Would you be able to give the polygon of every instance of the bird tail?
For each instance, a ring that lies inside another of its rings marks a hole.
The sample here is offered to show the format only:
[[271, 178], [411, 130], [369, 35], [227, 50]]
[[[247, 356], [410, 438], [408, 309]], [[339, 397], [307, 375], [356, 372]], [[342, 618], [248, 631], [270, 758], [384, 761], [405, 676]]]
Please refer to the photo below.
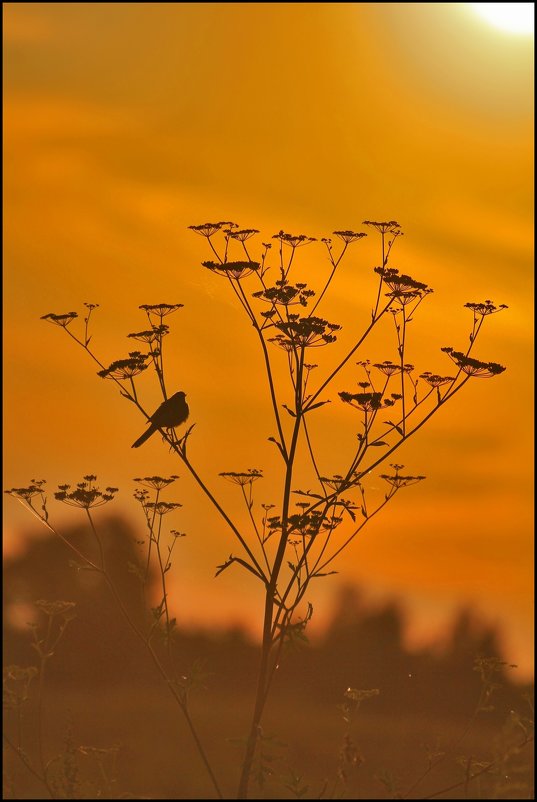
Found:
[[131, 448], [137, 448], [143, 444], [157, 429], [152, 423], [147, 430], [132, 444]]

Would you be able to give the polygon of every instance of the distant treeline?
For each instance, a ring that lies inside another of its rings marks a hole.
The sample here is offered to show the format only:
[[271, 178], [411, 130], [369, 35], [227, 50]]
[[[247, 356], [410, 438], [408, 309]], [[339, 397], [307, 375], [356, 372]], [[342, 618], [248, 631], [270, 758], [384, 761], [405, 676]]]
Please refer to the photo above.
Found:
[[[471, 611], [462, 611], [452, 624], [451, 634], [441, 651], [428, 647], [412, 653], [404, 646], [404, 618], [400, 604], [393, 602], [374, 608], [364, 603], [358, 589], [350, 586], [338, 591], [332, 621], [322, 636], [309, 643], [298, 636], [291, 639], [275, 681], [275, 694], [293, 694], [295, 698], [337, 705], [347, 687], [381, 690], [374, 707], [378, 711], [450, 714], [471, 710], [479, 697], [480, 678], [473, 666], [477, 656], [505, 658], [501, 653], [499, 631], [478, 624]], [[4, 664], [33, 665], [36, 659], [27, 630], [12, 625], [15, 610], [23, 611], [37, 599], [76, 601], [78, 618], [72, 622], [49, 668], [49, 682], [88, 686], [93, 685], [120, 686], [152, 683], [155, 671], [143, 645], [126, 625], [99, 573], [83, 570], [73, 563], [72, 554], [58, 538], [28, 538], [29, 546], [23, 555], [7, 560], [4, 567]], [[176, 632], [172, 642], [179, 664], [187, 675], [194, 664], [203, 664], [208, 688], [220, 692], [253, 694], [258, 658], [258, 647], [239, 629], [222, 632]], [[140, 554], [135, 535], [124, 520], [111, 517], [101, 524], [107, 564], [127, 608], [139, 625], [150, 620], [151, 611], [144, 608], [139, 578]], [[90, 556], [96, 549], [90, 532], [81, 526], [66, 532], [69, 541]], [[498, 694], [497, 708], [503, 712], [521, 689], [515, 686], [516, 672], [506, 672], [504, 687]], [[148, 597], [156, 598], [155, 577], [151, 576], [148, 585]], [[156, 636], [155, 645], [164, 653], [163, 637]]]

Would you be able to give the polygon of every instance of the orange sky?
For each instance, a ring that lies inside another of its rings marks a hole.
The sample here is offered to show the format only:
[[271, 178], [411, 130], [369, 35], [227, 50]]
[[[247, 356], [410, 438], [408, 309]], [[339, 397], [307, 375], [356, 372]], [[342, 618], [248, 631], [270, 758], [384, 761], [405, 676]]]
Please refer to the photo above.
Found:
[[[216, 473], [264, 466], [268, 475], [256, 501], [274, 501], [276, 459], [266, 439], [272, 431], [256, 344], [222, 280], [199, 266], [210, 254], [186, 226], [220, 218], [261, 229], [263, 242], [280, 229], [321, 238], [336, 229], [361, 229], [362, 220], [397, 219], [405, 232], [392, 263], [435, 288], [414, 325], [409, 358], [422, 370], [449, 371], [441, 346], [465, 347], [472, 317], [462, 304], [489, 298], [510, 308], [489, 320], [475, 354], [509, 368], [495, 380], [475, 381], [397, 456], [410, 472], [427, 474], [428, 481], [401, 494], [339, 561], [339, 577], [326, 580], [313, 599], [319, 621], [337, 580], [359, 579], [373, 598], [400, 595], [413, 615], [413, 639], [430, 634], [461, 604], [473, 603], [487, 620], [503, 624], [509, 659], [530, 670], [532, 615], [533, 358], [532, 323], [533, 174], [532, 39], [491, 28], [462, 4], [4, 3], [5, 71], [4, 469], [7, 488], [45, 477], [51, 489], [91, 472], [122, 490], [114, 506], [134, 522], [142, 523], [130, 500], [132, 476], [184, 472], [156, 438], [134, 453], [129, 444], [143, 429], [143, 421], [60, 331], [38, 320], [46, 312], [82, 311], [83, 301], [97, 302], [93, 344], [105, 364], [127, 353], [126, 333], [143, 328], [140, 303], [182, 302], [168, 346], [168, 385], [186, 390], [197, 429], [191, 455], [232, 512], [236, 499]], [[173, 525], [188, 532], [177, 569], [181, 622], [237, 620], [262, 609], [259, 589], [230, 571], [213, 581], [214, 569], [236, 546], [185, 475], [170, 497], [185, 504]], [[341, 348], [355, 320], [367, 320], [373, 289], [372, 267], [379, 263], [378, 241], [372, 236], [353, 246], [322, 313], [343, 324]], [[318, 418], [317, 438], [327, 472], [335, 472], [351, 426], [348, 411], [335, 404]], [[10, 499], [5, 506], [6, 546], [11, 549], [32, 520]], [[327, 262], [319, 244], [299, 254], [308, 282], [318, 286]], [[384, 360], [392, 332], [361, 357]], [[143, 385], [148, 408], [158, 403], [155, 385]], [[331, 391], [350, 389], [351, 374]], [[67, 508], [54, 506], [54, 516], [65, 521]]]

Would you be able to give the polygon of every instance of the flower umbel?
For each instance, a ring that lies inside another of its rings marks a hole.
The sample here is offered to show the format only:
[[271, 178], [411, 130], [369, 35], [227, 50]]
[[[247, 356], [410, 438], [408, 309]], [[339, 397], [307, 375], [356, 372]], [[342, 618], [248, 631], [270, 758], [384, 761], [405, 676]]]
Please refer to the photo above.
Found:
[[148, 304], [140, 305], [139, 308], [147, 312], [148, 315], [153, 314], [157, 315], [161, 319], [166, 316], [183, 307], [184, 305], [180, 303], [174, 304], [169, 304], [163, 303], [161, 304], [154, 304], [150, 305]]
[[449, 355], [456, 365], [465, 373], [469, 376], [481, 378], [487, 378], [498, 375], [507, 369], [503, 366], [494, 362], [485, 362], [467, 356], [463, 353], [455, 350], [451, 347], [444, 347], [441, 350]]
[[7, 494], [17, 498], [28, 503], [35, 496], [43, 493], [44, 491], [43, 485], [45, 484], [45, 480], [38, 480], [32, 479], [30, 486], [23, 488], [13, 488], [3, 491]]
[[160, 341], [162, 337], [166, 336], [169, 332], [169, 327], [164, 324], [158, 326], [154, 326], [152, 329], [128, 334], [127, 337], [149, 344], [151, 344], [156, 341]]
[[91, 508], [102, 506], [112, 500], [119, 488], [107, 487], [103, 493], [93, 484], [97, 477], [93, 475], [84, 476], [84, 481], [77, 484], [75, 489], [71, 491], [71, 486], [67, 484], [59, 486], [58, 490], [54, 495], [57, 500], [68, 505], [88, 510]]
[[399, 274], [398, 268], [376, 267], [373, 269], [381, 276], [383, 281], [391, 290], [394, 297], [400, 297], [408, 294], [414, 297], [420, 297], [433, 291], [426, 284], [415, 280], [406, 274]]
[[133, 481], [137, 482], [143, 487], [144, 487], [156, 490], [161, 490], [179, 478], [177, 475], [173, 475], [168, 478], [157, 476], [138, 478], [134, 478]]
[[149, 356], [138, 351], [129, 352], [129, 357], [125, 359], [115, 360], [109, 367], [97, 372], [97, 375], [103, 378], [107, 378], [119, 380], [131, 379], [149, 367], [146, 362]]
[[306, 236], [302, 234], [300, 235], [293, 235], [286, 233], [281, 229], [280, 232], [272, 237], [273, 239], [277, 239], [293, 248], [294, 248], [309, 244], [312, 242], [316, 241], [316, 238]]
[[245, 486], [260, 478], [263, 478], [262, 471], [257, 469], [249, 469], [244, 472], [222, 472], [218, 475], [240, 486]]
[[260, 269], [260, 263], [251, 261], [232, 261], [224, 263], [219, 263], [210, 261], [206, 261], [201, 264], [218, 275], [226, 276], [237, 281], [250, 275]]
[[384, 406], [392, 406], [394, 402], [382, 398], [382, 393], [378, 392], [370, 392], [353, 394], [348, 392], [343, 391], [338, 393], [342, 401], [357, 409], [365, 412], [369, 412], [381, 409]]
[[290, 284], [285, 278], [275, 282], [275, 286], [253, 293], [253, 297], [266, 301], [274, 305], [278, 304], [284, 306], [299, 304], [303, 306], [307, 306], [307, 299], [315, 295], [315, 291], [307, 289], [306, 283], [298, 283], [295, 285]]
[[41, 317], [41, 319], [45, 320], [61, 327], [66, 328], [72, 321], [78, 317], [78, 314], [75, 312], [68, 312], [70, 313], [60, 314], [49, 313]]
[[381, 222], [364, 220], [362, 225], [367, 225], [373, 228], [382, 234], [391, 233], [402, 234], [400, 224], [395, 221], [383, 221]]
[[225, 232], [233, 239], [239, 240], [240, 242], [244, 242], [249, 239], [256, 234], [260, 233], [259, 230], [253, 229], [248, 229], [234, 230], [230, 229]]
[[341, 329], [340, 325], [331, 323], [321, 318], [314, 316], [301, 318], [296, 314], [290, 314], [287, 321], [275, 322], [275, 326], [281, 333], [274, 337], [270, 341], [289, 351], [295, 348], [317, 347], [326, 345], [335, 341], [337, 337], [332, 333]]
[[196, 233], [209, 239], [212, 236], [221, 229], [224, 225], [229, 225], [231, 224], [223, 221], [215, 223], [206, 223], [199, 225], [192, 225], [187, 227]]
[[504, 304], [497, 306], [494, 305], [492, 301], [488, 299], [481, 303], [467, 303], [463, 306], [470, 309], [474, 312], [474, 316], [484, 317], [488, 315], [496, 313], [508, 308], [508, 306]]
[[431, 387], [437, 388], [441, 386], [454, 381], [454, 377], [448, 377], [450, 376], [443, 377], [437, 374], [434, 374], [430, 372], [425, 372], [422, 374], [420, 374], [420, 378], [425, 380]]
[[384, 474], [379, 476], [386, 481], [396, 490], [409, 485], [414, 484], [425, 479], [426, 477], [422, 475], [412, 476], [403, 476], [398, 472], [405, 466], [398, 464], [390, 464], [391, 467], [395, 469], [395, 473], [390, 475]]
[[343, 230], [341, 231], [334, 231], [333, 234], [343, 240], [347, 245], [367, 236], [367, 233], [359, 233], [348, 230]]

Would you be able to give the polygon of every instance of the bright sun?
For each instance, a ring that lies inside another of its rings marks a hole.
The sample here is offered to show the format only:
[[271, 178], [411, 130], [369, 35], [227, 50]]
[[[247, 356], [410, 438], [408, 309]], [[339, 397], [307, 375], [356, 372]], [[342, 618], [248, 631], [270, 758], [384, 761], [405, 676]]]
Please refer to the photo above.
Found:
[[535, 3], [513, 3], [469, 3], [473, 10], [494, 25], [504, 30], [514, 33], [533, 33], [534, 29], [534, 15]]

